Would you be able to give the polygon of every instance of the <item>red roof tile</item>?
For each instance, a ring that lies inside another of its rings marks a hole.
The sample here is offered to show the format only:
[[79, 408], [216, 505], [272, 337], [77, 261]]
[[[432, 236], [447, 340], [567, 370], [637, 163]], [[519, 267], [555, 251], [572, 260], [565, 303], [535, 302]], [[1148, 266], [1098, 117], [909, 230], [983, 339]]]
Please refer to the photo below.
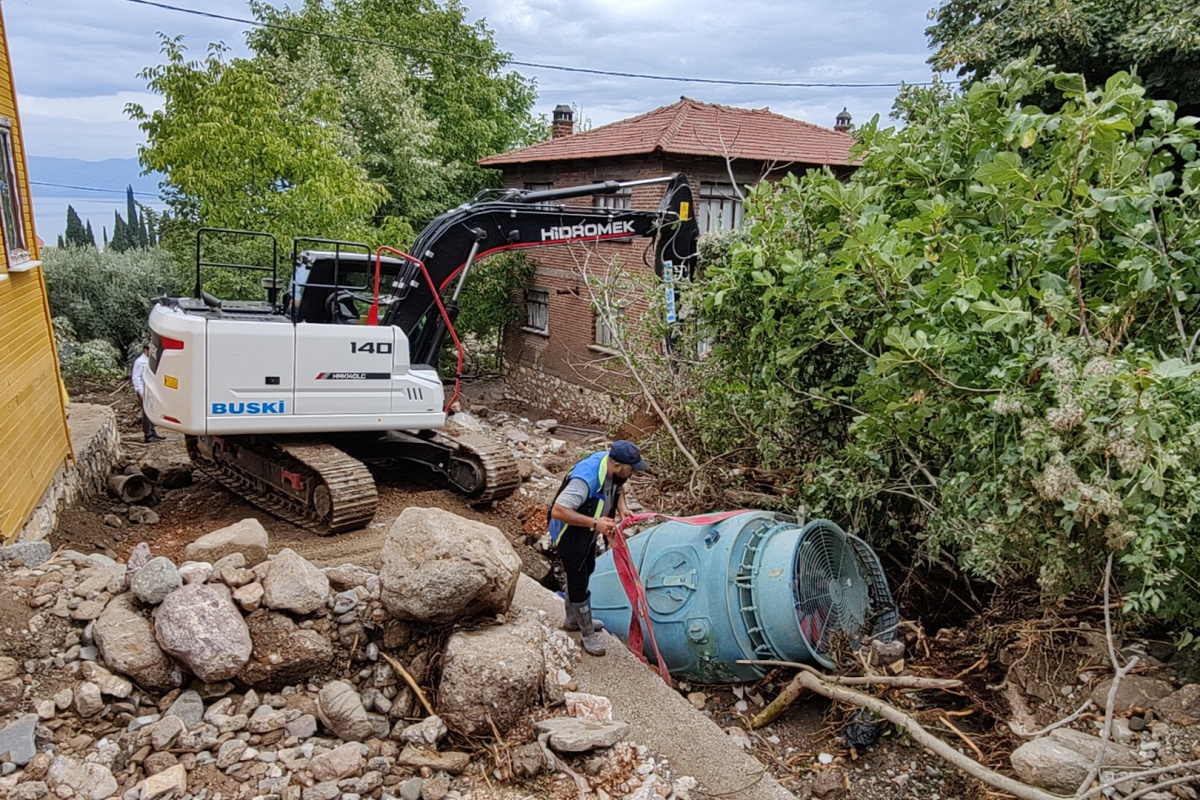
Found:
[[812, 164], [847, 165], [851, 163], [849, 152], [854, 140], [850, 135], [773, 113], [766, 109], [746, 109], [703, 103], [683, 96], [678, 103], [588, 131], [481, 159], [479, 165], [489, 167], [536, 162], [599, 158], [660, 152], [678, 155], [729, 157], [740, 159], [785, 163], [800, 162]]

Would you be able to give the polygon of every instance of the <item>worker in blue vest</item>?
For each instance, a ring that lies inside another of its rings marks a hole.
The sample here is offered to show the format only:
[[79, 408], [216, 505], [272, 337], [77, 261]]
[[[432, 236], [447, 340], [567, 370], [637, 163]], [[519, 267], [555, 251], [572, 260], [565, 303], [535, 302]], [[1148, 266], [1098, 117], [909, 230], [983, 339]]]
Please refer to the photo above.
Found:
[[597, 625], [592, 618], [588, 585], [595, 567], [597, 538], [601, 535], [611, 533], [618, 522], [630, 513], [622, 486], [634, 472], [646, 470], [648, 466], [637, 445], [625, 440], [616, 440], [608, 450], [594, 453], [575, 464], [561, 485], [549, 512], [548, 526], [549, 536], [562, 561], [566, 577], [565, 613], [567, 630], [580, 630], [584, 651], [593, 656], [604, 656], [605, 648], [597, 634]]

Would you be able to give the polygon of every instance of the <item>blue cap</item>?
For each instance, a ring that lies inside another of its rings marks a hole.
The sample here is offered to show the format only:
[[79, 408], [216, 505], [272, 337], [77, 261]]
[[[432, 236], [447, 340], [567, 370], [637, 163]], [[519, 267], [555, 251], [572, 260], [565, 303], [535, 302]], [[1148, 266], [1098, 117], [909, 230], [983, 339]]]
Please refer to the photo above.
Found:
[[649, 468], [648, 462], [643, 458], [637, 445], [626, 440], [617, 440], [612, 443], [610, 450], [611, 458], [616, 462], [632, 466], [635, 471], [643, 471]]

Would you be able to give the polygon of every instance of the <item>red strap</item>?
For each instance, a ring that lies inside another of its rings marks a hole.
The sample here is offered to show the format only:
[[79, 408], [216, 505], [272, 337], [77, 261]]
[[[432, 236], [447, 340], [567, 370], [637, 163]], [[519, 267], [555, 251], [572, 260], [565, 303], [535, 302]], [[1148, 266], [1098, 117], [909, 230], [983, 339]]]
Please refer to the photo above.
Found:
[[694, 525], [711, 525], [747, 511], [739, 510], [686, 517], [676, 517], [651, 512], [627, 516], [607, 535], [613, 554], [614, 566], [631, 605], [632, 612], [628, 634], [628, 644], [633, 653], [646, 664], [647, 660], [643, 652], [644, 642], [642, 623], [644, 623], [658, 666], [658, 670], [664, 681], [670, 684], [670, 676], [664, 661], [658, 649], [650, 617], [648, 602], [643, 584], [635, 567], [623, 533], [626, 527], [646, 520], [658, 518]]

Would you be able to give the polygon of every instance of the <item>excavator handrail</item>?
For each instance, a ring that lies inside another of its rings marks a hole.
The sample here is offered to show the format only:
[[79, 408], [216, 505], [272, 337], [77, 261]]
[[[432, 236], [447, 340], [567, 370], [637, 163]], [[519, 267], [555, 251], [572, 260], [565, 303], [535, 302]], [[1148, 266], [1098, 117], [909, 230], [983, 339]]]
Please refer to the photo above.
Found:
[[433, 283], [430, 273], [422, 260], [390, 246], [382, 245], [376, 249], [376, 267], [374, 279], [374, 300], [368, 316], [368, 325], [378, 325], [379, 288], [382, 258], [384, 250], [415, 263], [420, 269], [432, 291], [433, 298], [456, 348], [456, 363], [454, 392], [444, 406], [443, 413], [448, 413], [451, 407], [460, 395], [462, 373], [464, 357], [463, 347], [440, 296], [440, 292], [433, 288]]

